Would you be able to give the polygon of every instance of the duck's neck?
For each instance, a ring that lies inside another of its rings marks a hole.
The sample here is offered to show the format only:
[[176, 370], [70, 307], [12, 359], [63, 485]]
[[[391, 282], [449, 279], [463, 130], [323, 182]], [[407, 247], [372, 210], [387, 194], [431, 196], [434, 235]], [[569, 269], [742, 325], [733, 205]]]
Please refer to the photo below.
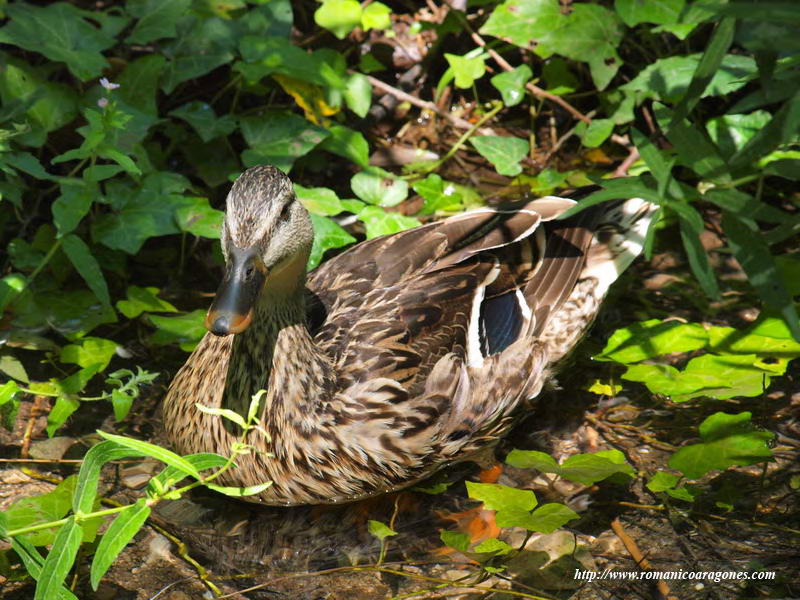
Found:
[[261, 402], [262, 423], [270, 430], [280, 429], [282, 421], [294, 415], [306, 413], [327, 395], [331, 373], [331, 367], [328, 358], [318, 350], [307, 327], [305, 297], [305, 259], [301, 256], [295, 265], [289, 264], [280, 272], [271, 275], [257, 304], [251, 326], [244, 332], [235, 336], [231, 353], [222, 405], [246, 417], [252, 396], [262, 389], [267, 391]]

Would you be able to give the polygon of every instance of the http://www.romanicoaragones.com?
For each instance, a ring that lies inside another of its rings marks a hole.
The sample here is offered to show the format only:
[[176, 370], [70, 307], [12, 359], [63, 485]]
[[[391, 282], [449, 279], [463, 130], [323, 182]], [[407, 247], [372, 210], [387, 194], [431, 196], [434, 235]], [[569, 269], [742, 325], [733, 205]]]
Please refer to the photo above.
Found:
[[774, 580], [776, 576], [775, 571], [690, 571], [686, 570], [668, 571], [645, 570], [641, 571], [628, 571], [608, 569], [598, 572], [586, 570], [575, 569], [574, 580], [585, 580], [591, 582], [597, 580], [639, 581], [644, 580], [694, 580], [712, 582], [716, 583], [727, 580], [758, 580], [763, 581]]

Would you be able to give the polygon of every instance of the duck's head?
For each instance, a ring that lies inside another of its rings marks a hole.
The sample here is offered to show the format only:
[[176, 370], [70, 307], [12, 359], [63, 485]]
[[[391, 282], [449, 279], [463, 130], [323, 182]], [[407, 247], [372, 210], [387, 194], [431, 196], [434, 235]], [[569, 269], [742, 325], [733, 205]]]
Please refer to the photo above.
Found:
[[291, 296], [302, 284], [305, 267], [313, 240], [313, 230], [309, 214], [296, 198], [290, 178], [273, 166], [257, 166], [247, 170], [237, 179], [228, 195], [225, 218], [222, 226], [221, 243], [226, 265], [225, 275], [204, 322], [208, 330], [219, 336], [240, 333], [250, 325], [256, 304], [263, 291], [270, 290], [277, 296]]

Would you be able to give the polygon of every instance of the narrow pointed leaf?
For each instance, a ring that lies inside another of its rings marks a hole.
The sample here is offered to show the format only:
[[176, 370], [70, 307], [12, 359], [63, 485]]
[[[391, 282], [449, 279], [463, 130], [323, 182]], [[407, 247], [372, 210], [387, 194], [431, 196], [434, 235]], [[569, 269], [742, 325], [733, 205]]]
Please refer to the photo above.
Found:
[[92, 563], [90, 576], [92, 588], [96, 591], [100, 580], [120, 553], [141, 528], [151, 512], [151, 508], [146, 503], [148, 499], [140, 498], [136, 503], [118, 515], [107, 529], [98, 546]]

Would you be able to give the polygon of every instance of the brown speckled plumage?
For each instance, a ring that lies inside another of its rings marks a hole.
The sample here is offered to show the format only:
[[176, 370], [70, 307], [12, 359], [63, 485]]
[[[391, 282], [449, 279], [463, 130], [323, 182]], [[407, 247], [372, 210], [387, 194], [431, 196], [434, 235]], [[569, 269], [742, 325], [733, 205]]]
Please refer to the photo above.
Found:
[[330, 260], [305, 277], [303, 269], [312, 237], [308, 215], [295, 199], [288, 178], [272, 167], [257, 167], [240, 176], [230, 194], [222, 239], [224, 248], [256, 247], [270, 273], [256, 305], [251, 327], [242, 333], [220, 337], [207, 334], [173, 381], [164, 403], [164, 421], [168, 435], [178, 452], [226, 452], [239, 433], [219, 418], [199, 412], [194, 403], [231, 408], [244, 415], [251, 396], [263, 388], [261, 423], [271, 439], [252, 431], [247, 441], [260, 450], [238, 459], [239, 466], [222, 478], [225, 485], [247, 486], [273, 480], [273, 485], [251, 500], [284, 505], [349, 501], [407, 486], [449, 463], [467, 458], [497, 439], [509, 426], [513, 416], [538, 394], [553, 365], [580, 339], [614, 277], [638, 254], [653, 207], [639, 199], [594, 208], [562, 221], [553, 220], [574, 204], [571, 200], [549, 197], [498, 210], [481, 209], [396, 234], [364, 242]]

